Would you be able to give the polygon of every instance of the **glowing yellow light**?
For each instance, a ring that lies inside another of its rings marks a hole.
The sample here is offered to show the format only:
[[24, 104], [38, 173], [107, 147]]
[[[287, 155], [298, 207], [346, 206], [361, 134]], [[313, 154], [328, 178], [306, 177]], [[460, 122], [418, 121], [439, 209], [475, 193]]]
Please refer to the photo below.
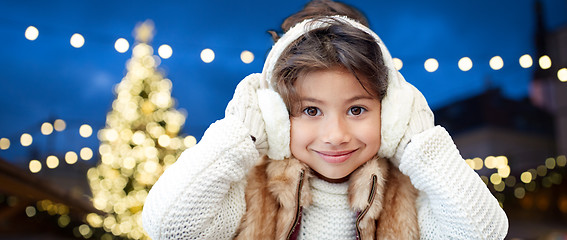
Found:
[[81, 159], [86, 160], [84, 161], [89, 160], [93, 157], [93, 152], [90, 148], [86, 147], [85, 147], [80, 150], [80, 155]]
[[474, 163], [474, 170], [481, 170], [483, 167], [483, 162], [481, 158], [475, 157], [477, 158], [472, 159], [472, 160]]
[[9, 148], [10, 146], [10, 140], [7, 138], [0, 138], [0, 148], [1, 150], [5, 150]]
[[46, 164], [48, 168], [53, 169], [59, 166], [59, 159], [55, 156], [51, 155], [49, 156], [48, 156], [46, 160]]
[[161, 135], [158, 139], [159, 146], [160, 145], [164, 147], [170, 146], [169, 145], [171, 141], [171, 138], [167, 135]]
[[58, 223], [59, 227], [64, 228], [70, 223], [70, 217], [67, 215], [63, 215], [58, 218]]
[[567, 161], [567, 159], [565, 155], [560, 155], [562, 156], [558, 156], [556, 160], [557, 164], [557, 166], [562, 167], [564, 167], [566, 165]]
[[543, 176], [547, 175], [547, 167], [541, 165], [537, 167], [537, 173], [538, 175], [543, 177]]
[[401, 59], [397, 58], [393, 58], [392, 61], [393, 59], [394, 66], [398, 71], [402, 69], [403, 67], [403, 61]]
[[486, 168], [491, 169], [497, 168], [496, 167], [496, 158], [493, 156], [490, 156], [486, 157], [486, 158], [484, 162], [485, 167], [486, 165]]
[[556, 164], [555, 159], [553, 158], [547, 158], [545, 162], [545, 166], [549, 169], [554, 169]]
[[135, 144], [140, 145], [144, 142], [146, 137], [144, 133], [140, 131], [136, 131], [132, 136], [132, 142]]
[[43, 135], [49, 135], [53, 132], [54, 128], [53, 130], [53, 125], [51, 123], [47, 122], [43, 123], [41, 127], [41, 131]]
[[464, 161], [469, 165], [470, 168], [474, 169], [475, 165], [474, 167], [474, 161], [470, 159], [468, 159]]
[[437, 60], [433, 58], [430, 58], [425, 61], [424, 66], [426, 70], [426, 71], [430, 72], [434, 72], [438, 69], [439, 65], [438, 61]]
[[79, 233], [84, 236], [86, 236], [90, 234], [91, 234], [91, 230], [89, 226], [87, 224], [83, 224], [79, 226]]
[[507, 165], [508, 165], [508, 160], [506, 156], [497, 156], [496, 158], [495, 156], [494, 167], [497, 168], [501, 168]]
[[530, 55], [526, 54], [524, 54], [519, 58], [519, 62], [522, 68], [529, 68], [533, 65], [533, 61]]
[[158, 49], [158, 53], [161, 58], [166, 59], [170, 58], [172, 55], [172, 50], [171, 46], [170, 46], [166, 44], [162, 44]]
[[116, 141], [117, 140], [119, 136], [117, 131], [113, 129], [109, 129], [103, 132], [105, 133], [104, 135], [106, 140], [110, 142]]
[[550, 57], [546, 55], [539, 57], [539, 64], [542, 70], [543, 69], [549, 69], [551, 67], [552, 63], [550, 58], [548, 58]]
[[114, 46], [116, 51], [120, 53], [124, 53], [128, 50], [130, 46], [128, 41], [127, 40], [123, 38], [120, 38], [116, 40]]
[[73, 47], [77, 48], [81, 48], [84, 45], [85, 41], [84, 37], [80, 34], [76, 33], [75, 34], [74, 33], [70, 39], [70, 43]]
[[93, 213], [89, 213], [86, 218], [87, 222], [92, 226], [96, 228], [98, 228], [102, 227], [102, 217], [97, 214]]
[[33, 140], [32, 136], [30, 134], [26, 133], [25, 133], [21, 135], [20, 140], [22, 146], [27, 147], [25, 146], [30, 146], [32, 144]]
[[200, 55], [200, 56], [203, 62], [208, 63], [212, 62], [214, 60], [215, 56], [215, 54], [213, 50], [208, 48], [203, 50], [202, 51]]
[[36, 40], [39, 34], [39, 32], [37, 28], [33, 26], [29, 26], [26, 30], [25, 32], [25, 36], [28, 40], [32, 41]]
[[254, 54], [251, 52], [247, 50], [243, 51], [242, 50], [240, 57], [242, 62], [248, 64], [252, 62], [253, 62], [254, 58]]
[[197, 142], [195, 137], [193, 136], [187, 136], [186, 138], [185, 136], [183, 143], [184, 141], [184, 145], [188, 148], [194, 146], [196, 143]]
[[506, 165], [507, 166], [505, 166], [498, 168], [498, 175], [499, 175], [503, 178], [507, 178], [510, 174], [510, 167]]
[[79, 129], [79, 133], [83, 138], [87, 138], [91, 136], [93, 132], [93, 131], [91, 126], [87, 124], [82, 124]]
[[491, 58], [489, 62], [490, 67], [494, 70], [499, 70], [503, 67], [504, 63], [502, 58], [499, 56], [495, 56]]
[[506, 185], [505, 184], [502, 180], [500, 183], [494, 185], [494, 189], [499, 192], [501, 192], [505, 189]]
[[58, 119], [54, 121], [54, 128], [55, 130], [60, 132], [64, 130], [65, 130], [66, 126], [66, 124], [64, 120]]
[[521, 187], [519, 187], [514, 190], [514, 196], [519, 199], [520, 199], [524, 198], [525, 194], [525, 189]]
[[557, 75], [558, 79], [562, 82], [567, 82], [567, 68], [560, 68], [562, 69], [558, 70]]
[[490, 177], [490, 182], [491, 182], [495, 185], [500, 184], [502, 182], [502, 178], [499, 174], [495, 173], [493, 173]]
[[29, 207], [26, 207], [25, 211], [27, 216], [30, 217], [32, 217], [36, 215], [36, 208], [32, 206], [27, 206]]
[[531, 182], [532, 178], [532, 174], [529, 172], [523, 172], [520, 177], [521, 181], [525, 183], [527, 183]]
[[78, 158], [77, 154], [75, 152], [71, 151], [70, 151], [65, 154], [65, 161], [69, 164], [73, 164], [77, 162]]
[[37, 160], [31, 160], [29, 163], [29, 168], [30, 172], [35, 173], [39, 172], [41, 170], [42, 166], [41, 162]]
[[471, 59], [468, 57], [464, 57], [460, 59], [458, 63], [459, 69], [463, 71], [468, 71], [473, 67], [473, 63]]

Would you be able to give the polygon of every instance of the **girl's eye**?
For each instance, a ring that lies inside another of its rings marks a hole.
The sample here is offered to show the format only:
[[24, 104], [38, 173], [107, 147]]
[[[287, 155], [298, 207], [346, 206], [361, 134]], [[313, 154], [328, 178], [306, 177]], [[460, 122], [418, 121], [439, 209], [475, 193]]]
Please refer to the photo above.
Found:
[[303, 113], [309, 116], [316, 116], [320, 115], [320, 110], [318, 108], [314, 107], [308, 107], [303, 110]]
[[361, 114], [365, 111], [367, 110], [362, 107], [351, 107], [349, 110], [349, 114], [352, 115], [356, 116]]

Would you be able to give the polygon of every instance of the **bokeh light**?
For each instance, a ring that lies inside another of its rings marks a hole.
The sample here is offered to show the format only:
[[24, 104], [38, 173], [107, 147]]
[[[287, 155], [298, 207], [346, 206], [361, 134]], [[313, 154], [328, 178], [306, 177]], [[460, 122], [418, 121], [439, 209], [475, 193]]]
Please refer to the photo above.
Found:
[[31, 160], [29, 163], [29, 168], [30, 172], [34, 173], [38, 173], [41, 170], [42, 166], [41, 162], [37, 160]]
[[31, 145], [33, 142], [33, 138], [30, 134], [26, 133], [23, 133], [20, 138], [20, 142], [22, 146], [26, 147]]
[[242, 62], [248, 64], [254, 61], [254, 54], [251, 52], [247, 50], [243, 51], [242, 50], [240, 57]]
[[73, 164], [77, 162], [78, 158], [77, 154], [75, 152], [71, 151], [70, 151], [65, 154], [65, 161], [69, 164]]
[[215, 58], [215, 54], [213, 50], [208, 48], [203, 50], [202, 49], [200, 56], [203, 62], [207, 63], [211, 63]]
[[394, 66], [398, 71], [402, 69], [403, 67], [403, 61], [401, 59], [397, 58], [393, 58], [392, 61], [393, 59]]
[[91, 136], [93, 131], [91, 126], [87, 124], [84, 124], [80, 126], [79, 131], [80, 136], [84, 138], [87, 138]]
[[504, 63], [502, 58], [499, 56], [495, 56], [491, 58], [489, 62], [490, 67], [494, 70], [499, 70], [503, 67]]
[[114, 46], [117, 52], [122, 53], [126, 53], [124, 52], [128, 51], [129, 47], [130, 46], [128, 41], [127, 40], [123, 38], [120, 38], [116, 40]]
[[65, 131], [66, 126], [66, 122], [64, 120], [58, 119], [56, 121], [55, 119], [53, 126], [54, 124], [54, 129], [59, 132], [63, 131], [64, 129]]
[[59, 166], [59, 159], [55, 156], [51, 155], [47, 157], [46, 162], [46, 166], [51, 169], [53, 169]]
[[464, 57], [459, 60], [458, 65], [459, 69], [463, 71], [468, 71], [473, 67], [473, 63], [471, 59], [468, 57]]
[[82, 159], [86, 161], [92, 159], [93, 155], [93, 153], [92, 149], [88, 148], [89, 147], [85, 147], [80, 150], [80, 155], [81, 159]]
[[567, 82], [567, 68], [560, 68], [562, 69], [558, 70], [557, 75], [558, 79], [562, 82]]
[[162, 44], [158, 49], [158, 53], [161, 58], [166, 59], [170, 58], [172, 55], [173, 51], [171, 47], [172, 46], [170, 46], [166, 44]]
[[546, 55], [544, 55], [539, 58], [539, 62], [540, 68], [545, 70], [550, 68], [552, 64], [550, 57]]
[[37, 39], [39, 34], [39, 32], [37, 28], [33, 26], [29, 26], [26, 30], [25, 32], [25, 36], [27, 40], [33, 41]]
[[73, 47], [77, 48], [81, 48], [85, 43], [85, 39], [84, 38], [81, 34], [75, 33], [75, 35], [74, 33], [70, 39], [70, 43]]
[[10, 146], [10, 140], [7, 138], [0, 138], [0, 148], [1, 150], [5, 150], [9, 148]]
[[50, 135], [53, 131], [54, 129], [52, 124], [48, 122], [44, 122], [46, 123], [43, 123], [41, 127], [41, 131], [43, 135]]
[[519, 59], [519, 63], [522, 68], [529, 68], [533, 65], [533, 61], [532, 57], [528, 54], [523, 54]]
[[426, 60], [424, 64], [424, 68], [429, 72], [434, 72], [438, 69], [439, 65], [438, 61], [437, 60], [433, 58], [430, 58]]

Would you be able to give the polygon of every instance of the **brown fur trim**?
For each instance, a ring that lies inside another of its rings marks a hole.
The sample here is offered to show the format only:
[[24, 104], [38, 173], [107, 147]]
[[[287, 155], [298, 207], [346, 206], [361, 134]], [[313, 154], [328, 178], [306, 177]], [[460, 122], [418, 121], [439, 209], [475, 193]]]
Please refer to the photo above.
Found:
[[[290, 158], [282, 161], [276, 161], [272, 160], [268, 166], [267, 171], [269, 182], [269, 189], [276, 197], [281, 206], [278, 211], [276, 229], [276, 239], [286, 239], [296, 218], [296, 214], [300, 207], [305, 207], [311, 205], [312, 197], [308, 181], [311, 175], [308, 167], [303, 163], [294, 158]], [[303, 171], [303, 179], [302, 186], [299, 186], [300, 177]], [[301, 192], [299, 197], [298, 194], [298, 186]], [[297, 204], [298, 197], [300, 202], [299, 207]]]
[[[361, 239], [372, 239], [376, 230], [375, 221], [380, 214], [383, 208], [382, 200], [384, 192], [385, 184], [388, 173], [389, 164], [386, 159], [378, 158], [374, 158], [366, 163], [360, 168], [353, 172], [350, 178], [349, 193], [349, 200], [353, 211], [365, 213], [359, 224]], [[371, 195], [373, 180], [373, 176], [376, 176], [376, 184], [374, 188], [374, 196]], [[367, 207], [369, 208], [364, 212]]]
[[383, 201], [383, 205], [386, 206], [380, 216], [377, 225], [377, 239], [419, 239], [419, 228], [417, 218], [416, 200], [418, 192], [412, 184], [409, 177], [400, 172], [398, 168], [394, 167], [390, 167], [390, 176], [386, 183], [387, 186]]
[[267, 159], [264, 159], [251, 170], [248, 176], [245, 196], [247, 209], [245, 214], [242, 219], [238, 230], [235, 239], [275, 239], [276, 217], [277, 210], [279, 206], [275, 198], [268, 189], [267, 181], [268, 181], [266, 170], [268, 163]]

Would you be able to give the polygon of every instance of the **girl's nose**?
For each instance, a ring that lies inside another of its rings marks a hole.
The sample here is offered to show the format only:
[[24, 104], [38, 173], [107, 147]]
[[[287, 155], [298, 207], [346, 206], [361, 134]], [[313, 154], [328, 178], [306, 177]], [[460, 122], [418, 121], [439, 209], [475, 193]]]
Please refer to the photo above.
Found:
[[322, 131], [322, 135], [323, 139], [322, 140], [326, 143], [333, 145], [339, 145], [350, 141], [351, 137], [348, 126], [346, 120], [339, 117], [334, 117], [330, 118], [327, 118], [324, 125], [320, 131]]

